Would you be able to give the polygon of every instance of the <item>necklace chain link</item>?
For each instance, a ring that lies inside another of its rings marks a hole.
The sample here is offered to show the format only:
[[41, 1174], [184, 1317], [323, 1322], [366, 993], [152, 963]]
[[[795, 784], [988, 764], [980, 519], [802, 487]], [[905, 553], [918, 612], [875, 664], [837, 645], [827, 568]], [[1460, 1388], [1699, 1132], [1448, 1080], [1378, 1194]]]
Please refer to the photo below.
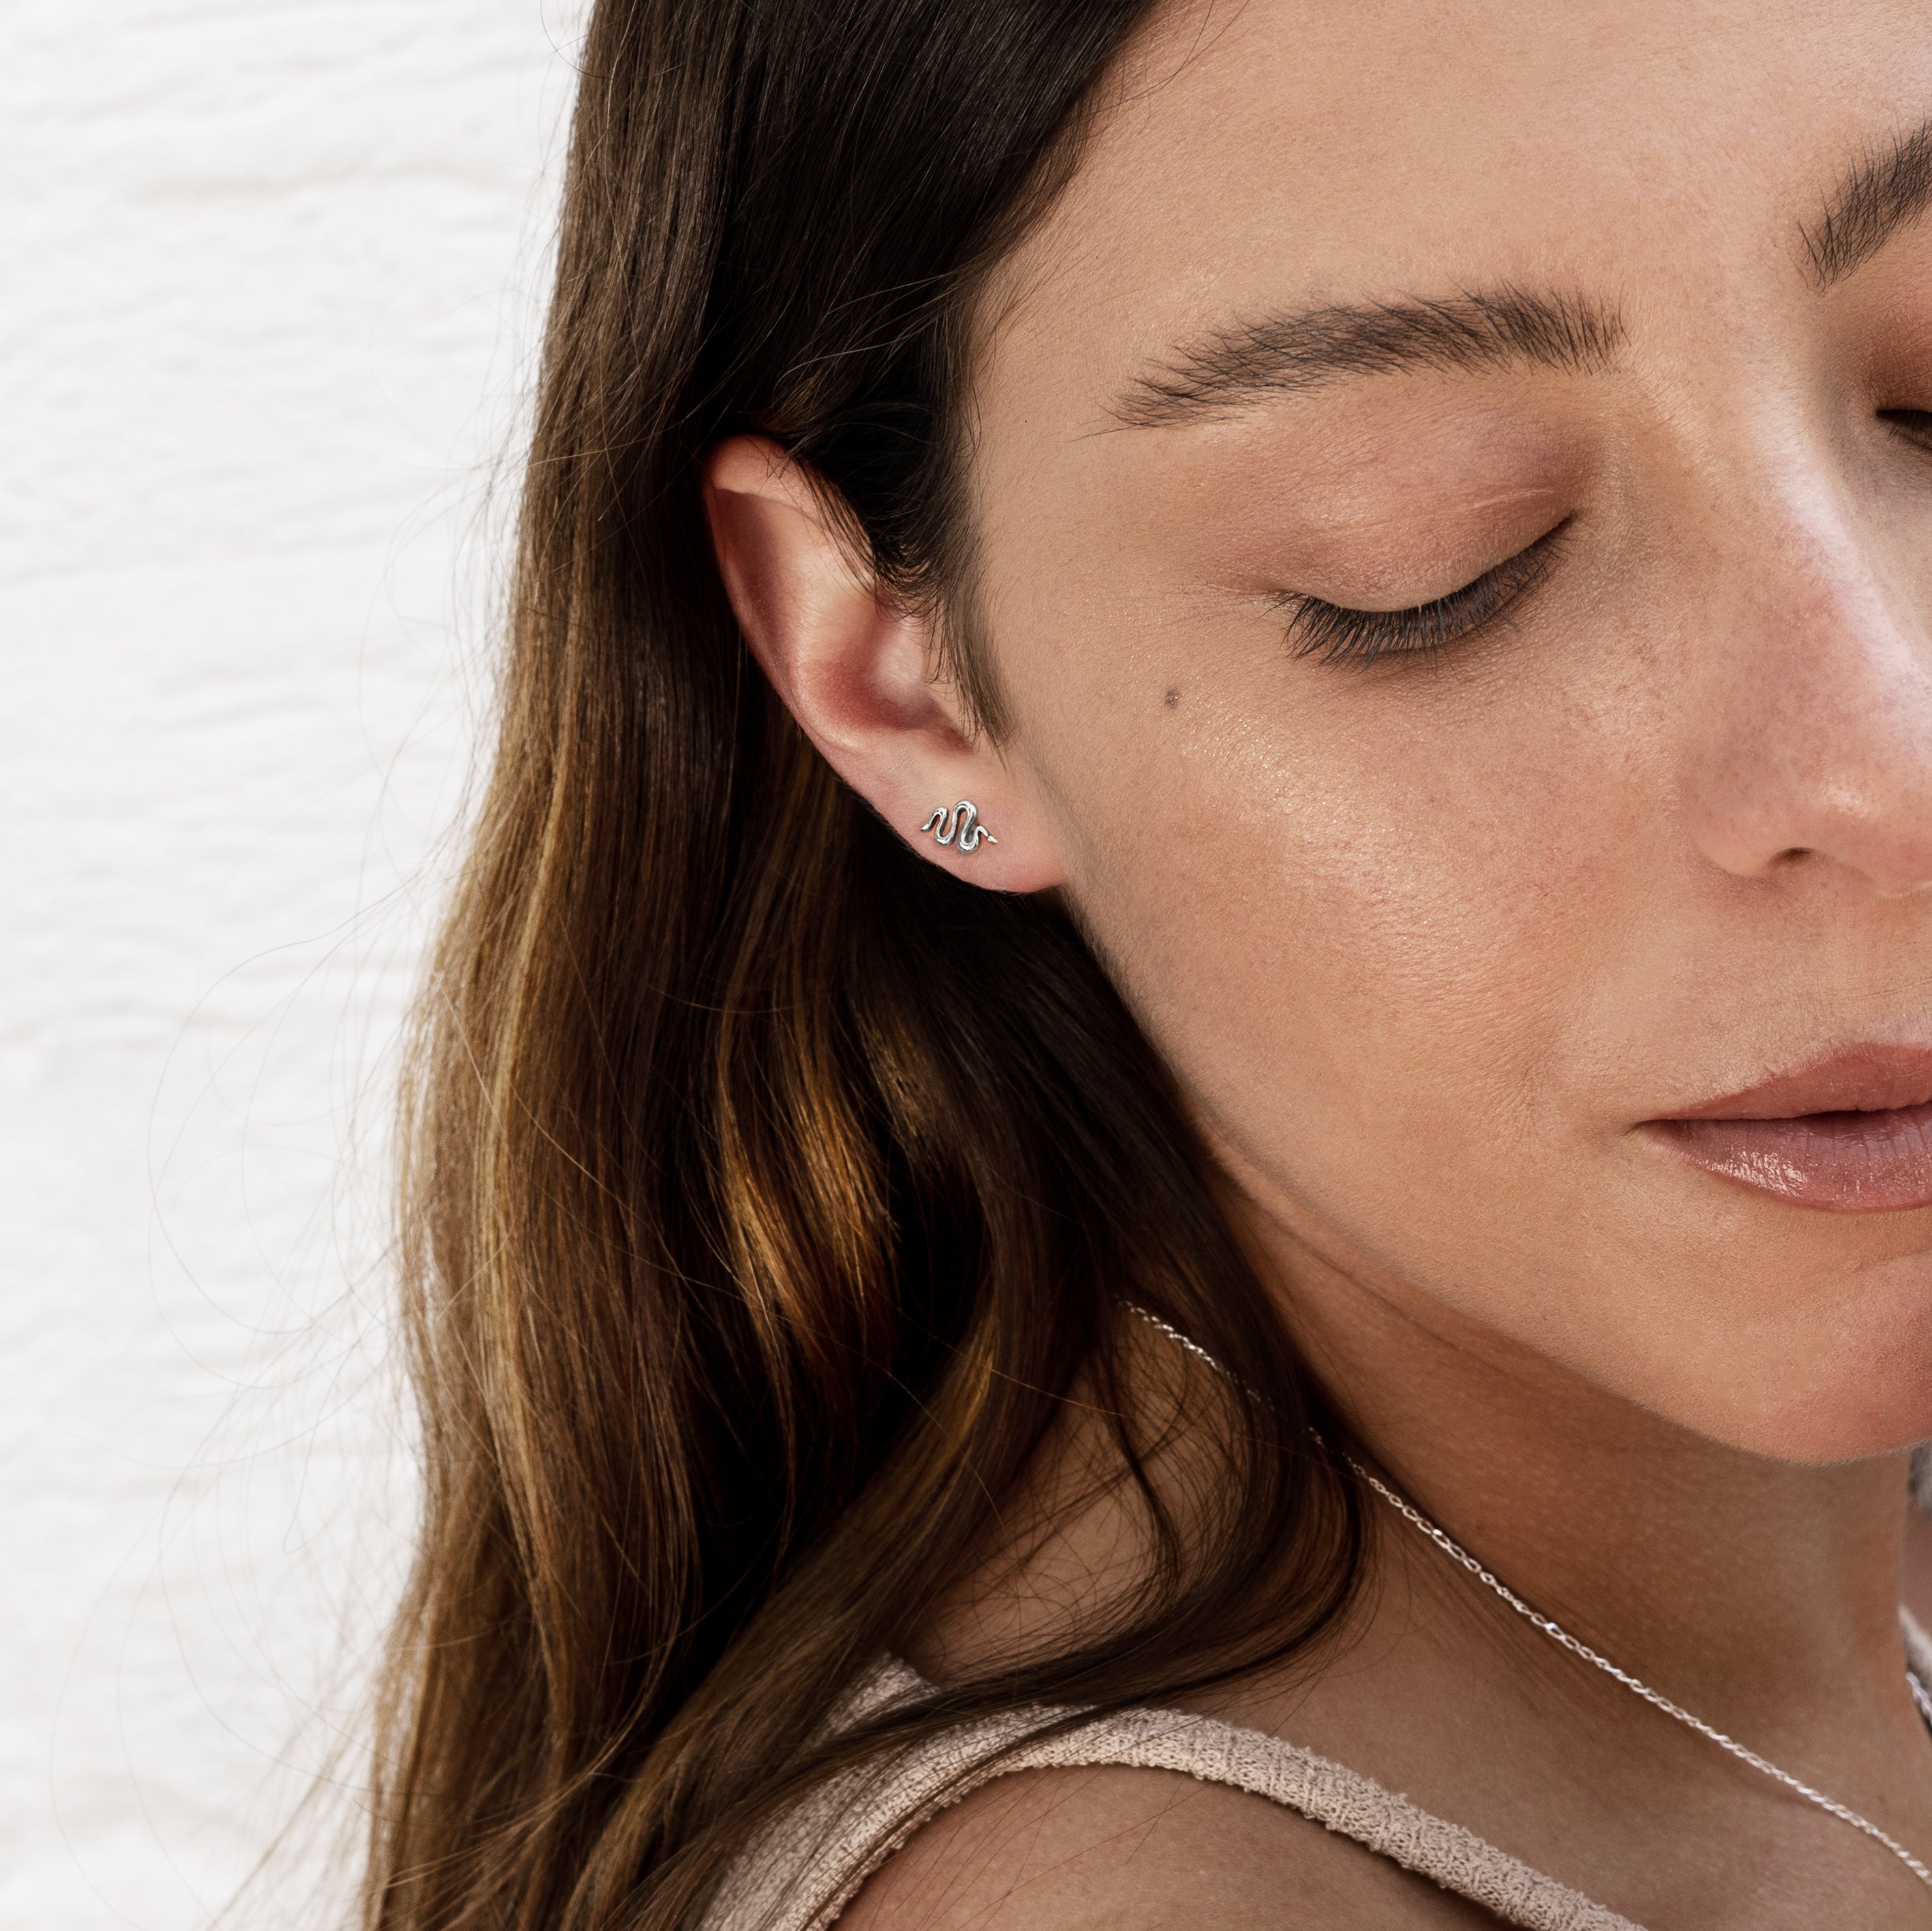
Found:
[[[1354, 1474], [1414, 1528], [1546, 1638], [1593, 1666], [1661, 1712], [1693, 1730], [1736, 1759], [1886, 1848], [1927, 1887], [1932, 1888], [1932, 1869], [1876, 1824], [1784, 1770], [1642, 1682], [1527, 1603], [1416, 1506], [1349, 1455], [1340, 1457]], [[1149, 1309], [1128, 1303], [1130, 1310], [1226, 1380], [1233, 1378], [1214, 1355]], [[1905, 1674], [1915, 1705], [1929, 1729], [1932, 1729], [1932, 1695], [1909, 1663]]]

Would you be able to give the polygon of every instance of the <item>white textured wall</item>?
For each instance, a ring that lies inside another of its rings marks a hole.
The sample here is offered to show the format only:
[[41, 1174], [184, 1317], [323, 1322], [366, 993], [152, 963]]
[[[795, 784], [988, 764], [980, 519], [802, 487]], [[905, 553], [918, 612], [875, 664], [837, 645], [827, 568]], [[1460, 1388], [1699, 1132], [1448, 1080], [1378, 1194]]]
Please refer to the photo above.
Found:
[[[394, 1582], [410, 1493], [384, 1375], [379, 1173], [390, 1045], [436, 878], [430, 841], [458, 803], [482, 633], [476, 535], [484, 466], [503, 444], [525, 378], [577, 0], [0, 0], [0, 1927], [200, 1925], [222, 1904], [356, 1708], [358, 1663]], [[237, 1915], [247, 1926], [331, 1921], [330, 1891], [314, 1869], [290, 1866]]]

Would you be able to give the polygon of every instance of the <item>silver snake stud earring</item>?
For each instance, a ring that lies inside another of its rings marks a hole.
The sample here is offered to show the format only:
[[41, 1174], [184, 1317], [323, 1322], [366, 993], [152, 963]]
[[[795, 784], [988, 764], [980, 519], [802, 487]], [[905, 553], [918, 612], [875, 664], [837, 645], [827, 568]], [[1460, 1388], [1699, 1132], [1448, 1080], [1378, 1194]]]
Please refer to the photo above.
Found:
[[979, 821], [976, 805], [962, 799], [949, 810], [945, 806], [935, 807], [921, 827], [922, 832], [934, 832], [936, 843], [942, 846], [954, 846], [962, 856], [972, 854], [982, 841], [994, 845], [1000, 841]]

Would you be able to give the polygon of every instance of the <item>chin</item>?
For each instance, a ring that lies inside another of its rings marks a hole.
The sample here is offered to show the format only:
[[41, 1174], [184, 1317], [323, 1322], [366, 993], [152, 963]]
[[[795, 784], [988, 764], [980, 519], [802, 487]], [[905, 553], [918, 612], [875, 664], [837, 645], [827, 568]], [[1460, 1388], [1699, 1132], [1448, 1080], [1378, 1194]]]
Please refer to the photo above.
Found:
[[1826, 1464], [1897, 1453], [1932, 1438], [1932, 1252], [1893, 1259], [1861, 1273], [1840, 1303], [1807, 1332], [1779, 1337], [1778, 1345], [1756, 1348], [1754, 1369], [1737, 1390], [1721, 1422], [1704, 1430], [1754, 1452], [1787, 1462]]

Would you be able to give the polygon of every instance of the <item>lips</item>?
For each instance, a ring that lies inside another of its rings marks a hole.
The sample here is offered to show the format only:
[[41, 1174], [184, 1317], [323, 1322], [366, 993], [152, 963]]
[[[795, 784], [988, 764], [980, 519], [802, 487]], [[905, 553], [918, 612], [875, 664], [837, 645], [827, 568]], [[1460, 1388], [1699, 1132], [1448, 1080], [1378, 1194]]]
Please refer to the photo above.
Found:
[[1902, 1212], [1932, 1205], [1932, 1047], [1858, 1048], [1645, 1124], [1643, 1130], [1691, 1163], [1724, 1179], [1816, 1210], [1839, 1213]]

